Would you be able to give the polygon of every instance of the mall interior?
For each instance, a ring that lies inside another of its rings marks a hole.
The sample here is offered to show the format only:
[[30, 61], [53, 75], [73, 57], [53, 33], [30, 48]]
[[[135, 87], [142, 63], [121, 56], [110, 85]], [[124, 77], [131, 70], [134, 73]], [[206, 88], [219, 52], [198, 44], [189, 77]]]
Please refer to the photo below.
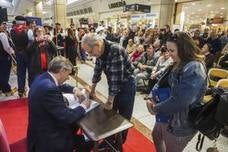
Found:
[[207, 152], [228, 152], [228, 0], [0, 0], [0, 152], [183, 152], [194, 152], [198, 151]]

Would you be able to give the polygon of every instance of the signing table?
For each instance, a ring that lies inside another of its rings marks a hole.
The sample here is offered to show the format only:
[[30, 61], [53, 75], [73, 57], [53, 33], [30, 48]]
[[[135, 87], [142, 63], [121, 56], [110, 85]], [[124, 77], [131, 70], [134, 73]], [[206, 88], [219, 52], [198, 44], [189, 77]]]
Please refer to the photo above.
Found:
[[[79, 125], [87, 136], [93, 141], [95, 142], [94, 148], [94, 152], [98, 152], [98, 147], [99, 141], [103, 140], [107, 142], [105, 139], [113, 135], [116, 135], [117, 139], [117, 147], [115, 147], [115, 151], [121, 152], [122, 150], [122, 144], [121, 131], [123, 131], [132, 127], [133, 127], [133, 124], [129, 121], [118, 114], [113, 110], [106, 110], [101, 106], [99, 106], [94, 109], [90, 111], [79, 121]], [[109, 143], [110, 147], [114, 148], [114, 146]]]

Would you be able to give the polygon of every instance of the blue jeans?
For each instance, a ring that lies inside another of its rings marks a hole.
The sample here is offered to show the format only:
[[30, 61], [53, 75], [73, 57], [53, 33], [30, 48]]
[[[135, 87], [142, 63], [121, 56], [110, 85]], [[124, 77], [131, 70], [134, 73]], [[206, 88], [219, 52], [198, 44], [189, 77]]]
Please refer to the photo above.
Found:
[[17, 69], [17, 74], [18, 88], [18, 92], [19, 92], [23, 93], [25, 90], [26, 74], [26, 70], [28, 67], [28, 58], [27, 54], [23, 51], [18, 52], [16, 53]]
[[[114, 98], [113, 109], [115, 110], [121, 115], [125, 118], [129, 120], [130, 120], [132, 115], [134, 103], [136, 90], [136, 84], [135, 79], [134, 77], [130, 77], [129, 76], [128, 81], [124, 82], [120, 93], [116, 95], [115, 100]], [[126, 140], [126, 139], [128, 131], [127, 130], [122, 132], [122, 136], [123, 144]]]
[[4, 56], [0, 57], [0, 71], [1, 69], [0, 74], [0, 85], [2, 86], [0, 86], [3, 93], [11, 91], [11, 86], [9, 84], [9, 80], [11, 68], [11, 58], [8, 56]]

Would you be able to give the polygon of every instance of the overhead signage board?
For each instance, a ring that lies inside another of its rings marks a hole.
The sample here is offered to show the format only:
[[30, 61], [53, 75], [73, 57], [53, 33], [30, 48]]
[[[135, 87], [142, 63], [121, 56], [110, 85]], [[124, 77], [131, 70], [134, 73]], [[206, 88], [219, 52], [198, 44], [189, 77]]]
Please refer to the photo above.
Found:
[[123, 10], [124, 12], [131, 11], [137, 11], [145, 13], [150, 13], [151, 11], [151, 6], [147, 5], [137, 4], [133, 4], [129, 5], [125, 5]]
[[113, 3], [108, 4], [110, 10], [111, 9], [121, 7], [122, 7], [126, 5], [126, 2], [122, 0], [121, 1]]

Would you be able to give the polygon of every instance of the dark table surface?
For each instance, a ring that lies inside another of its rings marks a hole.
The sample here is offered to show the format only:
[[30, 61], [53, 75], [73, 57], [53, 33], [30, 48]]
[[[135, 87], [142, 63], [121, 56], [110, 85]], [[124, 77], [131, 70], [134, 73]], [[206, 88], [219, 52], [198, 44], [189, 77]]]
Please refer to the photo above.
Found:
[[94, 141], [98, 141], [102, 139], [104, 139], [108, 137], [118, 133], [129, 128], [133, 127], [133, 124], [129, 121], [120, 115], [118, 114], [113, 110], [106, 110], [101, 106], [99, 106], [94, 109], [88, 112], [79, 122], [79, 126], [83, 129], [85, 133], [90, 139]]

